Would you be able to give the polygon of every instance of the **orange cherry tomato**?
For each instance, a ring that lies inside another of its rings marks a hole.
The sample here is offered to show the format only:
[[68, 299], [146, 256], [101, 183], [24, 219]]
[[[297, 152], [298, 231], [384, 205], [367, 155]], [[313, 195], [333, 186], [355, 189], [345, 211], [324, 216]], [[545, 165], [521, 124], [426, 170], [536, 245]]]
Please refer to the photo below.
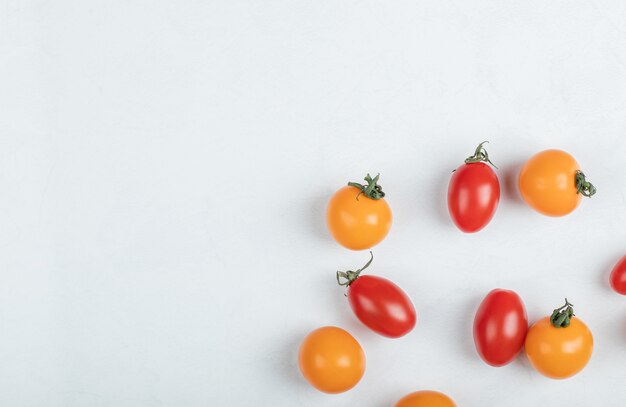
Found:
[[313, 331], [303, 340], [299, 352], [299, 367], [306, 380], [314, 387], [323, 392], [330, 393], [340, 393], [349, 390], [359, 382], [365, 372], [365, 355], [358, 341], [346, 331], [338, 327], [328, 326]]
[[453, 400], [444, 394], [436, 391], [425, 390], [423, 391], [418, 391], [410, 394], [404, 397], [396, 403], [394, 407], [457, 407]]
[[566, 305], [553, 311], [552, 316], [543, 318], [531, 326], [528, 332], [525, 343], [525, 352], [532, 366], [538, 371], [549, 378], [562, 379], [573, 376], [584, 368], [592, 355], [593, 345], [593, 336], [588, 327], [579, 318], [573, 318], [573, 307], [566, 301]]
[[586, 180], [576, 160], [569, 154], [560, 150], [553, 149], [540, 152], [529, 159], [522, 168], [519, 178], [519, 190], [525, 202], [531, 207], [542, 214], [550, 216], [563, 216], [568, 214], [578, 207], [583, 196], [592, 196], [596, 191], [594, 186]]
[[350, 183], [336, 192], [332, 197], [327, 208], [327, 227], [336, 241], [346, 248], [354, 250], [362, 250], [371, 248], [383, 240], [391, 227], [392, 219], [391, 209], [384, 198], [385, 194], [377, 183], [379, 176], [372, 178], [368, 174], [365, 178], [368, 184], [364, 185], [356, 183]]

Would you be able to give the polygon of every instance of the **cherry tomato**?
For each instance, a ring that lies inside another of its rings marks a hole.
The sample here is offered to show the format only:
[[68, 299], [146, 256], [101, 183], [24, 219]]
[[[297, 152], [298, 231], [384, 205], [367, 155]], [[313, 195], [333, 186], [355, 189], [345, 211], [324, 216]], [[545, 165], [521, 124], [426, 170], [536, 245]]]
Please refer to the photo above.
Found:
[[610, 283], [613, 290], [622, 295], [626, 295], [626, 256], [624, 256], [614, 267], [611, 273], [610, 278]]
[[392, 338], [397, 338], [405, 335], [414, 328], [416, 321], [416, 312], [410, 299], [396, 284], [384, 278], [370, 275], [359, 276], [361, 272], [371, 264], [373, 256], [370, 251], [371, 258], [366, 265], [357, 271], [337, 272], [337, 280], [340, 285], [348, 286], [347, 295], [350, 306], [359, 320], [370, 329], [381, 335]]
[[573, 376], [584, 368], [592, 355], [593, 345], [593, 336], [588, 327], [579, 319], [574, 317], [572, 305], [566, 300], [566, 305], [553, 311], [552, 315], [538, 321], [529, 328], [525, 343], [525, 352], [532, 366], [538, 371], [549, 378], [562, 379]]
[[560, 150], [550, 149], [536, 154], [527, 161], [521, 170], [519, 178], [519, 190], [525, 202], [531, 207], [542, 214], [550, 216], [563, 216], [568, 214], [578, 207], [583, 196], [592, 197], [596, 191], [595, 187], [587, 181], [576, 160], [569, 154]]
[[313, 386], [322, 392], [331, 393], [340, 393], [349, 390], [359, 382], [365, 372], [365, 355], [360, 345], [355, 338], [346, 331], [338, 327], [328, 326], [313, 331], [303, 340], [299, 352], [299, 367], [306, 380]]
[[496, 174], [486, 163], [492, 164], [483, 146], [484, 142], [477, 147], [474, 155], [466, 159], [464, 163], [454, 171], [449, 183], [448, 192], [448, 207], [451, 218], [457, 227], [463, 232], [470, 233], [479, 231], [489, 223], [495, 214], [500, 199], [500, 185]]
[[483, 360], [489, 365], [499, 367], [509, 363], [521, 352], [528, 328], [527, 314], [523, 303], [519, 296], [513, 291], [501, 289], [493, 289], [482, 301], [475, 315], [473, 334], [477, 351]]
[[418, 391], [407, 395], [397, 402], [394, 407], [457, 407], [453, 400], [444, 394], [436, 391], [425, 390], [423, 391]]
[[369, 174], [365, 178], [367, 186], [352, 182], [337, 191], [332, 197], [327, 208], [327, 225], [330, 232], [336, 241], [348, 249], [357, 250], [369, 249], [382, 241], [390, 229], [392, 221], [392, 216], [390, 208], [384, 198], [385, 194], [377, 183], [379, 175], [372, 179]]

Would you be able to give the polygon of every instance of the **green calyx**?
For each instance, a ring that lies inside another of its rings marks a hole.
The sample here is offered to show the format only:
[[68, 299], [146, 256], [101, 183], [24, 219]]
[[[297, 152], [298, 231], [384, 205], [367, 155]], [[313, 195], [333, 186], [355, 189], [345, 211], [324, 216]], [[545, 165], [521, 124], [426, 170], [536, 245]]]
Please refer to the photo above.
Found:
[[575, 179], [577, 191], [579, 193], [586, 197], [592, 197], [596, 193], [596, 189], [591, 182], [587, 181], [585, 175], [582, 171], [578, 170], [576, 173]]
[[566, 328], [570, 325], [572, 317], [576, 316], [574, 315], [573, 304], [568, 302], [567, 298], [565, 298], [565, 305], [559, 308], [555, 309], [550, 317], [550, 321], [554, 327], [559, 328]]
[[489, 141], [485, 141], [480, 143], [476, 149], [473, 155], [464, 160], [466, 164], [481, 162], [485, 162], [488, 163], [497, 169], [497, 166], [490, 161], [487, 150], [482, 146]]
[[361, 189], [356, 198], [358, 200], [359, 196], [362, 194], [371, 199], [376, 200], [383, 198], [385, 194], [382, 190], [381, 186], [377, 184], [380, 174], [378, 174], [373, 179], [368, 172], [364, 179], [367, 183], [367, 185], [363, 185], [359, 183], [353, 182], [349, 182], [348, 185]]
[[342, 271], [337, 271], [336, 274], [337, 281], [340, 286], [348, 286], [354, 282], [359, 276], [361, 272], [367, 268], [373, 261], [373, 254], [370, 250], [370, 255], [371, 257], [369, 261], [361, 268], [355, 271], [349, 270], [344, 272]]

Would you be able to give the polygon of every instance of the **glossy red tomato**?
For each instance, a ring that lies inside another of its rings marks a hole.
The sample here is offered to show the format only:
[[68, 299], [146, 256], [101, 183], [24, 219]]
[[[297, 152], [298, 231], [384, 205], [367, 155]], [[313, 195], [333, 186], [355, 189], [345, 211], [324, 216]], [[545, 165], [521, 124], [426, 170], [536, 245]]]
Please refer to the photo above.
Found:
[[359, 276], [361, 272], [371, 264], [373, 256], [363, 268], [356, 271], [337, 272], [337, 280], [339, 284], [348, 286], [347, 296], [351, 307], [358, 319], [369, 328], [381, 335], [392, 338], [397, 338], [405, 335], [414, 328], [416, 321], [416, 312], [410, 299], [396, 284], [384, 278], [370, 275]]
[[474, 156], [467, 158], [464, 163], [454, 171], [449, 184], [448, 193], [448, 207], [451, 218], [457, 227], [463, 232], [470, 233], [477, 232], [486, 226], [493, 217], [498, 206], [500, 195], [500, 186], [497, 176], [491, 167], [485, 163], [490, 163], [488, 155], [483, 146], [484, 142], [477, 147]]
[[523, 303], [519, 296], [513, 291], [501, 289], [494, 289], [484, 298], [477, 311], [474, 322], [474, 340], [477, 351], [483, 360], [490, 365], [498, 367], [508, 364], [518, 355], [523, 347], [528, 328], [527, 314]]
[[624, 256], [614, 267], [611, 273], [610, 278], [610, 283], [613, 290], [622, 295], [626, 295], [626, 256]]

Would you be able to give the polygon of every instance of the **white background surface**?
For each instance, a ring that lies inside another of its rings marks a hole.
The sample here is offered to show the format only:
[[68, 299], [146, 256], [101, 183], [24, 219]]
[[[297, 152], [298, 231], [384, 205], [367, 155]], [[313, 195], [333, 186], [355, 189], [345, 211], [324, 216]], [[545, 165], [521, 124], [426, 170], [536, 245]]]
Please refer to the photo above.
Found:
[[[389, 406], [406, 393], [426, 387], [445, 391], [461, 406], [623, 406], [626, 399], [626, 299], [610, 291], [606, 278], [611, 267], [626, 251], [626, 141], [626, 3], [622, 1], [245, 1], [5, 1], [0, 1], [0, 404], [4, 406]], [[371, 273], [391, 278], [411, 296], [419, 313], [417, 328], [405, 338], [391, 341], [369, 332], [357, 322], [333, 276], [336, 269], [361, 266], [368, 254], [344, 250], [329, 237], [324, 224], [324, 207], [334, 189], [378, 171], [395, 217], [391, 233], [376, 249]], [[514, 289], [524, 298], [532, 322], [549, 313], [568, 296], [595, 335], [596, 349], [588, 368], [569, 381], [551, 381], [534, 372], [524, 357], [501, 369], [488, 367], [476, 356], [471, 335], [473, 312], [484, 295], [495, 286]], [[534, 152], [553, 146], [573, 153], [599, 192], [570, 216], [554, 220], [534, 213], [516, 196], [515, 179], [520, 164]], [[367, 353], [368, 368], [362, 382], [349, 393], [329, 397], [310, 388], [298, 373], [296, 358], [299, 342], [310, 330], [330, 323], [352, 331]], [[504, 189], [500, 207], [490, 226], [475, 236], [456, 231], [448, 217], [445, 196], [450, 173], [485, 138]]]

